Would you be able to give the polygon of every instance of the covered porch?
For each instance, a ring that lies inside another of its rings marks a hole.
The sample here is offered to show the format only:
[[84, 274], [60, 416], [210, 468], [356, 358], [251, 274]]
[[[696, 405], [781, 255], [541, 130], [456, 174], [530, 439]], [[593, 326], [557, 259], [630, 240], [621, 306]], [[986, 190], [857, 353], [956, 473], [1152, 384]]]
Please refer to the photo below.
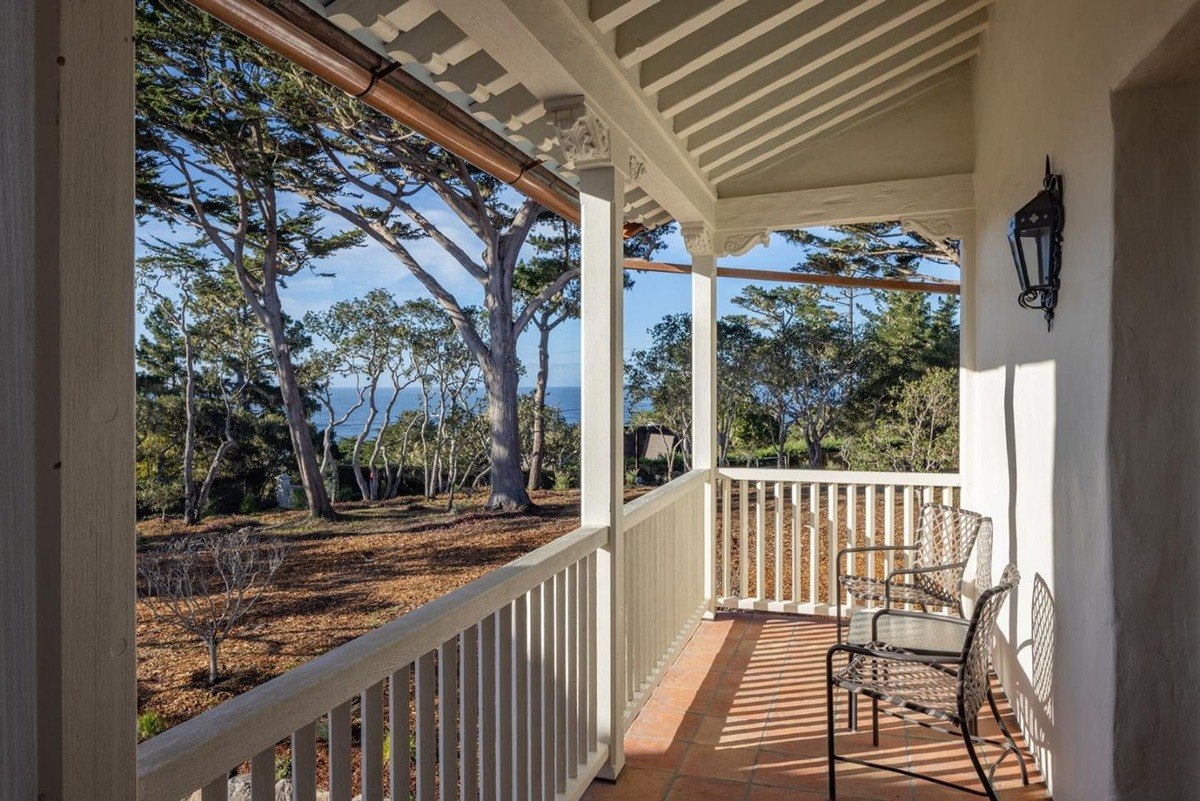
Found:
[[[824, 666], [825, 651], [835, 642], [835, 627], [828, 619], [742, 612], [720, 612], [715, 619], [702, 622], [633, 722], [625, 737], [626, 769], [616, 783], [596, 782], [584, 795], [585, 801], [652, 801], [694, 799], [765, 801], [826, 798], [827, 790]], [[879, 745], [873, 746], [868, 726], [853, 734], [843, 731], [839, 736], [839, 752], [892, 764], [952, 782], [970, 783], [975, 775], [959, 742], [904, 721], [883, 717]], [[840, 796], [867, 801], [897, 801], [964, 798], [963, 793], [898, 775], [842, 764], [837, 770]], [[1031, 775], [1031, 784], [1025, 787], [1014, 762], [998, 769], [996, 785], [1002, 799], [1042, 801], [1050, 796], [1039, 774]], [[1000, 706], [1011, 728], [1017, 723], [1006, 703]], [[995, 735], [996, 727], [989, 720], [981, 725], [981, 733]], [[843, 708], [838, 722], [845, 727]]]
[[[0, 475], [3, 725], [0, 797], [222, 801], [241, 788], [255, 801], [285, 792], [296, 801], [635, 799], [823, 797], [822, 655], [831, 641], [840, 545], [912, 543], [921, 502], [934, 499], [974, 509], [996, 522], [989, 576], [1010, 561], [1026, 576], [993, 631], [996, 674], [1039, 772], [1027, 789], [1000, 773], [1002, 798], [1043, 799], [1049, 787], [1060, 801], [1191, 797], [1200, 781], [1195, 622], [1174, 604], [1200, 584], [1194, 479], [1200, 475], [1195, 263], [1197, 11], [1193, 1], [796, 0], [194, 0], [199, 6], [582, 225], [582, 504], [580, 529], [450, 594], [139, 745], [136, 740], [133, 496], [133, 3], [15, 0], [0, 27], [4, 249], [15, 268], [0, 301], [6, 453], [36, 453], [35, 464]], [[949, 475], [729, 469], [717, 463], [715, 415], [718, 259], [748, 252], [782, 230], [886, 220], [958, 252], [962, 298], [960, 474]], [[693, 471], [623, 507], [623, 270], [623, 235], [675, 220], [693, 260], [679, 269], [692, 296]], [[1046, 153], [1067, 182], [1063, 286], [1053, 330], [1019, 304], [1007, 238], [1009, 218], [1039, 188]], [[881, 758], [964, 780], [963, 752], [885, 718]], [[846, 766], [841, 798], [935, 799], [957, 792]], [[838, 737], [853, 754], [874, 750], [861, 732]]]

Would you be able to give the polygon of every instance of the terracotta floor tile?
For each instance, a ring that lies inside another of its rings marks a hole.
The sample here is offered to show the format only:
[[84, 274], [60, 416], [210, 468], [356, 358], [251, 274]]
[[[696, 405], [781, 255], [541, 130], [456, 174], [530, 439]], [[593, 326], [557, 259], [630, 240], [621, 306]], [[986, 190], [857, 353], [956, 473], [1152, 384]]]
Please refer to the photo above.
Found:
[[686, 776], [679, 776], [672, 785], [666, 797], [668, 801], [741, 801], [747, 791], [747, 784], [740, 782], [736, 782], [719, 779], [701, 778]]
[[657, 770], [674, 771], [679, 768], [688, 744], [680, 741], [662, 739], [631, 737], [626, 736], [624, 744], [627, 765], [631, 767], [648, 768]]
[[741, 746], [708, 745], [700, 743], [694, 743], [689, 745], [679, 769], [680, 775], [711, 778], [719, 778], [749, 782], [756, 763], [757, 745]]
[[663, 801], [674, 775], [667, 772], [631, 767], [626, 767], [616, 782], [597, 781], [593, 783], [583, 797], [583, 801]]
[[[832, 621], [750, 613], [723, 613], [716, 621], [704, 622], [667, 672], [626, 736], [627, 769], [618, 784], [595, 783], [585, 796], [586, 801], [815, 801], [827, 798], [825, 652], [835, 638]], [[847, 732], [846, 696], [836, 695], [838, 754], [929, 772], [940, 778], [976, 786], [977, 780], [961, 740], [882, 714], [880, 746], [870, 744], [870, 701], [859, 699], [859, 732]], [[967, 794], [893, 773], [844, 762], [837, 765], [838, 801], [938, 801], [969, 798]], [[1030, 763], [1031, 787], [1022, 787], [1016, 761], [1009, 757], [997, 772], [997, 787], [1002, 801], [1050, 801], [1044, 784]], [[997, 698], [1003, 715], [1022, 745], [1010, 708], [997, 686]], [[979, 728], [985, 736], [995, 736], [997, 730], [986, 707]], [[995, 748], [984, 751], [987, 759], [995, 758]]]

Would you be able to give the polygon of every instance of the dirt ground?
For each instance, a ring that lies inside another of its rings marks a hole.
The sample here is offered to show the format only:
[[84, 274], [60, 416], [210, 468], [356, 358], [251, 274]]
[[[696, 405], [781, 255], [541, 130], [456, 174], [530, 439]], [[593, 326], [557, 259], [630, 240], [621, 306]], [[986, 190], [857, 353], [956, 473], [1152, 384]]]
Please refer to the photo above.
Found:
[[[539, 491], [532, 496], [539, 509], [536, 514], [504, 515], [483, 510], [484, 496], [458, 500], [458, 512], [446, 513], [443, 503], [414, 497], [373, 504], [338, 504], [342, 520], [313, 522], [298, 512], [283, 512], [253, 517], [216, 517], [191, 530], [197, 532], [253, 526], [258, 534], [287, 540], [287, 559], [245, 626], [220, 647], [220, 666], [224, 678], [213, 690], [207, 687], [206, 650], [202, 644], [170, 623], [155, 619], [144, 600], [138, 604], [138, 711], [154, 710], [173, 726], [456, 588], [578, 527], [579, 492]], [[139, 548], [150, 548], [183, 530], [177, 523], [149, 520], [139, 524]]]

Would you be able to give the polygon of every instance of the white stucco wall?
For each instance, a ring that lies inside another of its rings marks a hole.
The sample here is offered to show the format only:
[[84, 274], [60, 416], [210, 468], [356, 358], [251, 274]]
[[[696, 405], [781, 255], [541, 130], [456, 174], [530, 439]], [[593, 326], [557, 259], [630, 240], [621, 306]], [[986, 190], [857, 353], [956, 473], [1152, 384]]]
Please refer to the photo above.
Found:
[[[1108, 448], [1113, 258], [1113, 134], [1111, 94], [1193, 3], [1189, 0], [1005, 0], [995, 4], [975, 74], [976, 192], [974, 353], [968, 358], [973, 442], [973, 462], [964, 466], [971, 488], [968, 503], [996, 520], [995, 574], [1007, 560], [1017, 562], [1023, 578], [1017, 603], [1003, 615], [998, 667], [1059, 801], [1088, 801], [1116, 797], [1113, 772], [1116, 668]], [[1040, 314], [1018, 308], [1015, 276], [1005, 236], [1010, 215], [1039, 189], [1045, 154], [1065, 177], [1067, 219], [1064, 245], [1063, 290], [1053, 331], [1048, 333]], [[1053, 634], [1035, 624], [1035, 594], [1041, 618], [1053, 620]]]

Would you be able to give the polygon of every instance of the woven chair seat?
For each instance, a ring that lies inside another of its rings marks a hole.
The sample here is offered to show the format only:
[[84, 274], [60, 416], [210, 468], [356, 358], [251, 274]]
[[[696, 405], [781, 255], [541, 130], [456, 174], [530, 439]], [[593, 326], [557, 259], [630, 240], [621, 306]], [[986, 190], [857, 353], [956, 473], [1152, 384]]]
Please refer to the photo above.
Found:
[[[865, 602], [882, 603], [885, 599], [885, 580], [859, 575], [843, 575], [840, 577], [842, 586], [856, 602]], [[910, 603], [937, 606], [956, 604], [955, 599], [941, 597], [916, 585], [904, 583], [893, 583], [890, 593], [893, 603]]]
[[[953, 671], [924, 663], [886, 658], [876, 655], [854, 655], [843, 669], [834, 674], [831, 681], [838, 687], [872, 697], [896, 706], [901, 706], [959, 726], [962, 722], [957, 712], [957, 676]], [[874, 643], [868, 647], [880, 652], [907, 653], [880, 643]]]

